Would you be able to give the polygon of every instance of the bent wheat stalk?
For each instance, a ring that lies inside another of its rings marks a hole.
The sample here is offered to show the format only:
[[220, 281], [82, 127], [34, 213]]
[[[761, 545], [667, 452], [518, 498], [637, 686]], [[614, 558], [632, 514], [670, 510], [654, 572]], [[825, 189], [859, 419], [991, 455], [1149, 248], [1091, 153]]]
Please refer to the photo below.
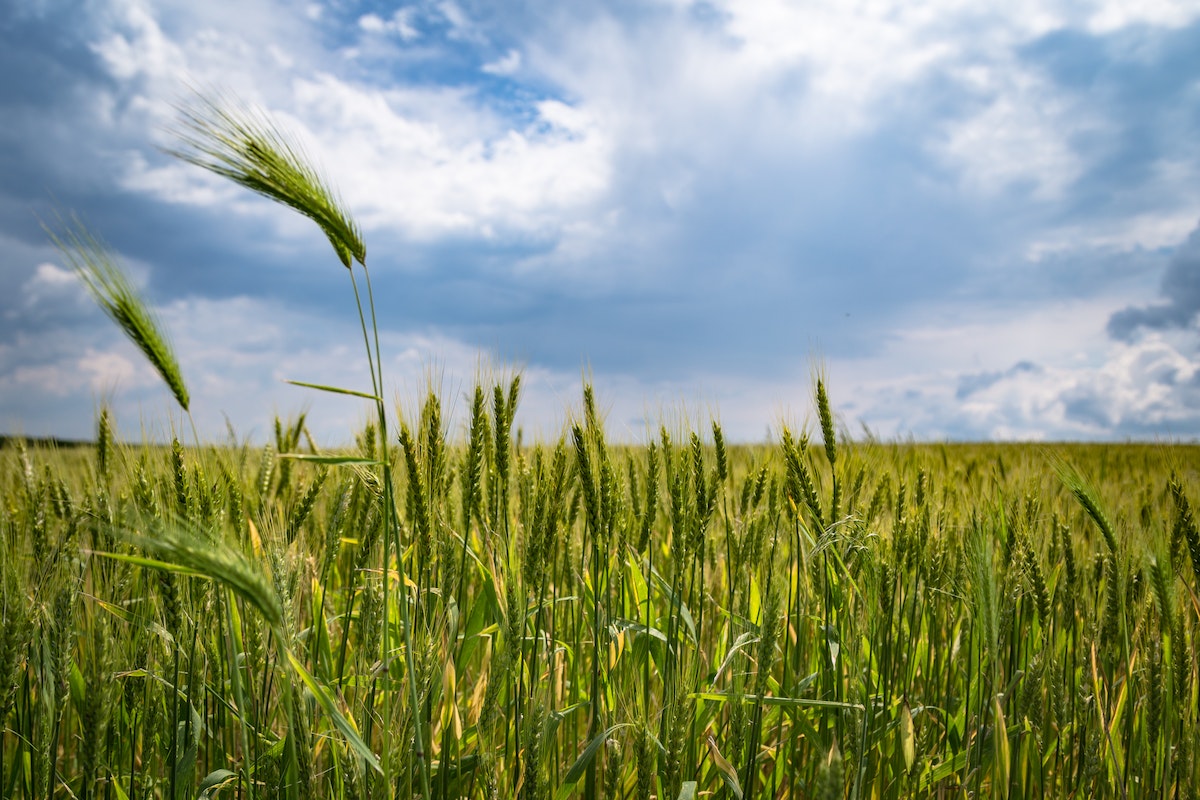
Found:
[[189, 409], [189, 395], [177, 357], [160, 321], [132, 283], [109, 247], [88, 231], [79, 219], [73, 217], [59, 234], [47, 227], [46, 231], [80, 281], [103, 311], [141, 351], [167, 384], [176, 400], [186, 413]]
[[[396, 547], [398, 584], [403, 594], [399, 602], [405, 663], [413, 715], [421, 715], [418, 683], [414, 667], [411, 626], [403, 551], [400, 541], [400, 521], [394, 497], [387, 418], [383, 397], [382, 357], [372, 288], [365, 260], [366, 250], [359, 229], [332, 189], [306, 157], [302, 148], [265, 116], [232, 103], [220, 104], [208, 98], [198, 98], [192, 105], [181, 108], [181, 123], [175, 132], [182, 148], [167, 152], [221, 176], [309, 217], [323, 230], [342, 263], [349, 271], [366, 351], [380, 433], [381, 453], [378, 465], [382, 473], [384, 515], [389, 533], [384, 537], [383, 575], [390, 573], [391, 547]], [[430, 797], [429, 763], [424, 749], [422, 723], [414, 725], [413, 755], [418, 767], [424, 797]], [[386, 786], [392, 783], [390, 727], [384, 726], [382, 769]], [[390, 663], [392, 649], [386, 612], [383, 616], [382, 663]], [[354, 261], [362, 268], [366, 290], [365, 305], [354, 271]], [[384, 579], [384, 609], [389, 608], [389, 580]], [[348, 392], [321, 387], [339, 393]]]
[[169, 154], [231, 180], [255, 192], [291, 208], [316, 222], [328, 238], [343, 264], [349, 269], [354, 260], [365, 267], [366, 248], [357, 225], [341, 205], [340, 199], [309, 161], [302, 148], [260, 113], [231, 103], [223, 106], [202, 96], [180, 110], [181, 119], [175, 134], [181, 144], [180, 149], [167, 149]]

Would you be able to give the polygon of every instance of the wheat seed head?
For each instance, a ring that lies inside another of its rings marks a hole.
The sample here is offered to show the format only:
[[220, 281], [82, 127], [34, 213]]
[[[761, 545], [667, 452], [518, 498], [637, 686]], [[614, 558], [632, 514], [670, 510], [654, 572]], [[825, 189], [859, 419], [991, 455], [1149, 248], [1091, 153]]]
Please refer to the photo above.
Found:
[[257, 193], [291, 208], [315, 221], [326, 235], [344, 266], [350, 268], [354, 260], [365, 265], [365, 245], [357, 225], [343, 207], [340, 199], [297, 142], [264, 115], [235, 100], [218, 101], [198, 94], [193, 100], [179, 106], [179, 120], [172, 132], [181, 146], [167, 149], [169, 154], [231, 180]]
[[189, 395], [177, 357], [161, 323], [118, 262], [112, 250], [88, 230], [79, 219], [74, 217], [68, 221], [60, 221], [60, 234], [47, 227], [47, 232], [67, 263], [99, 306], [143, 353], [167, 384], [183, 410], [188, 411]]

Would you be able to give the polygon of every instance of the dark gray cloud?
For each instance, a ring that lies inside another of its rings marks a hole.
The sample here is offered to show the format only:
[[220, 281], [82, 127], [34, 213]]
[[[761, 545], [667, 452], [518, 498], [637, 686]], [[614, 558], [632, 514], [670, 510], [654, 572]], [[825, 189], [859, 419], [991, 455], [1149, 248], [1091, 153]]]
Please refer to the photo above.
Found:
[[1138, 307], [1131, 306], [1113, 314], [1108, 323], [1107, 330], [1113, 338], [1128, 341], [1139, 329], [1162, 330], [1193, 328], [1200, 309], [1200, 227], [1198, 227], [1172, 256], [1162, 280], [1161, 293], [1165, 302]]
[[1088, 390], [1077, 390], [1068, 393], [1062, 398], [1064, 406], [1065, 415], [1068, 420], [1080, 423], [1086, 426], [1098, 429], [1111, 429], [1117, 420], [1113, 419], [1109, 409], [1109, 405], [1101, 394]]
[[1025, 62], [1038, 68], [1062, 90], [1087, 99], [1086, 110], [1107, 109], [1104, 129], [1086, 126], [1073, 136], [1072, 149], [1086, 159], [1087, 168], [1078, 178], [1073, 191], [1059, 203], [1056, 212], [1066, 218], [1082, 215], [1117, 218], [1155, 203], [1168, 203], [1178, 198], [1163, 196], [1163, 185], [1156, 175], [1166, 161], [1188, 158], [1188, 135], [1196, 129], [1194, 76], [1200, 72], [1200, 25], [1195, 23], [1175, 29], [1133, 25], [1102, 33], [1060, 28], [1039, 38], [1019, 50]]
[[1023, 361], [1014, 365], [1007, 370], [967, 374], [959, 376], [955, 396], [957, 400], [964, 400], [976, 393], [992, 387], [1003, 380], [1024, 373], [1039, 373], [1043, 370], [1038, 365], [1028, 361]]

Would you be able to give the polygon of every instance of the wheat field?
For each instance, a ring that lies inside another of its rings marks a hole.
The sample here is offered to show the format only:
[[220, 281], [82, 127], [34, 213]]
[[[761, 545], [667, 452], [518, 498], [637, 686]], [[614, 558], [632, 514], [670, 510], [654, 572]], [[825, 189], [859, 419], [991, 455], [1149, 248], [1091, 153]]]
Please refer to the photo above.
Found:
[[[684, 798], [1192, 798], [1200, 791], [1200, 682], [1195, 649], [1200, 626], [1200, 532], [1191, 506], [1200, 488], [1195, 444], [924, 444], [852, 440], [839, 430], [822, 375], [814, 380], [812, 429], [784, 430], [770, 445], [728, 445], [718, 422], [699, 426], [667, 421], [639, 446], [611, 442], [589, 385], [559, 437], [530, 445], [514, 427], [521, 377], [482, 382], [465, 396], [466, 419], [452, 423], [443, 410], [458, 400], [431, 393], [417, 408], [389, 408], [365, 243], [334, 191], [266, 117], [204, 100], [182, 112], [177, 155], [310, 217], [329, 238], [359, 310], [371, 392], [302, 384], [370, 407], [373, 417], [348, 447], [323, 446], [309, 435], [305, 416], [276, 420], [269, 445], [213, 445], [182, 433], [167, 446], [124, 440], [101, 409], [93, 442], [77, 448], [8, 439], [0, 449], [0, 795], [23, 800], [181, 798]], [[189, 423], [187, 382], [165, 332], [101, 240], [71, 219], [50, 234], [94, 298], [156, 368]]]
[[3, 640], [0, 644], [4, 797], [410, 797], [676, 797], [689, 787], [699, 795], [774, 797], [1190, 797], [1197, 787], [1197, 636], [1200, 538], [1188, 498], [1196, 491], [1195, 448], [1189, 445], [925, 445], [811, 441], [786, 432], [777, 446], [726, 447], [717, 425], [703, 432], [665, 430], [650, 446], [610, 446], [588, 393], [577, 423], [556, 442], [517, 448], [510, 426], [518, 382], [474, 392], [472, 419], [463, 431], [447, 430], [436, 395], [398, 433], [392, 476], [399, 528], [386, 525], [377, 428], [360, 432], [357, 449], [331, 456], [306, 444], [304, 418], [279, 422], [267, 448], [117, 445], [102, 414], [95, 446], [62, 449], [13, 443], [3, 449]]

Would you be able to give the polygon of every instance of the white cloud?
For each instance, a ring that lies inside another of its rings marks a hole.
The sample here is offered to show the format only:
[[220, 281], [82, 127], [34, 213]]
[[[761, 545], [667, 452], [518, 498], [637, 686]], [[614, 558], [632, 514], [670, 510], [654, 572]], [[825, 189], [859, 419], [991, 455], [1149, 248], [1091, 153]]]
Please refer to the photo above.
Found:
[[437, 4], [437, 9], [440, 14], [451, 27], [450, 38], [467, 41], [484, 42], [486, 38], [464, 11], [454, 0], [444, 0]]
[[[268, 437], [274, 416], [308, 411], [309, 426], [322, 445], [347, 443], [369, 418], [370, 408], [362, 401], [291, 386], [288, 379], [369, 391], [370, 382], [355, 320], [332, 319], [263, 299], [235, 297], [221, 300], [193, 298], [157, 309], [175, 345], [191, 397], [191, 409], [203, 440], [224, 438], [227, 416], [241, 436]], [[50, 349], [33, 364], [20, 363], [27, 346], [0, 349], [0, 422], [15, 429], [14, 400], [21, 399], [20, 409], [47, 408], [51, 400], [68, 402], [74, 412], [62, 418], [37, 417], [45, 427], [27, 431], [79, 437], [90, 436], [92, 421], [87, 411], [98, 396], [106, 398], [116, 412], [119, 429], [163, 436], [176, 412], [167, 389], [142, 356], [112, 328], [104, 324], [99, 332], [61, 327], [39, 332], [40, 345]], [[517, 420], [528, 441], [554, 439], [580, 407], [582, 379], [580, 369], [562, 370], [511, 360], [510, 354], [485, 350], [435, 331], [402, 333], [381, 331], [387, 399], [397, 402], [401, 414], [411, 422], [430, 388], [440, 392], [450, 430], [457, 434], [466, 423], [469, 393], [477, 381], [506, 383], [519, 370], [523, 385]], [[591, 377], [612, 438], [622, 441], [642, 441], [657, 434], [659, 424], [685, 419], [704, 432], [711, 416], [721, 417], [730, 440], [759, 440], [767, 427], [776, 425], [781, 399], [799, 395], [791, 383], [740, 382], [734, 387], [718, 374], [698, 374], [678, 380], [656, 380], [615, 372]]]
[[1121, 0], [1105, 0], [1094, 6], [1093, 12], [1087, 20], [1086, 26], [1089, 31], [1100, 34], [1107, 33], [1134, 25], [1144, 25], [1177, 28], [1183, 27], [1200, 17], [1200, 4], [1193, 0], [1146, 0], [1136, 3], [1128, 3]]
[[[821, 2], [800, 7], [778, 0], [753, 3], [718, 2], [716, 31], [683, 24], [685, 15], [648, 31], [599, 13], [530, 34], [527, 50], [514, 48], [482, 69], [499, 75], [529, 70], [565, 87], [578, 124], [564, 126], [556, 113], [566, 105], [538, 104], [533, 122], [514, 124], [489, 111], [469, 88], [379, 90], [323, 70], [322, 58], [271, 30], [269, 48], [211, 23], [171, 42], [146, 8], [130, 0], [123, 29], [97, 45], [116, 75], [200, 75], [205, 83], [246, 89], [251, 100], [266, 97], [300, 121], [369, 226], [396, 227], [421, 240], [460, 235], [495, 237], [506, 231], [552, 236], [596, 227], [595, 221], [631, 199], [617, 196], [600, 208], [632, 152], [654, 159], [658, 193], [670, 209], [685, 209], [697, 174], [744, 160], [752, 164], [813, 159], [870, 131], [895, 109], [906, 88], [939, 74], [975, 96], [975, 106], [941, 129], [927, 131], [925, 145], [977, 192], [990, 194], [1016, 187], [1044, 200], [1059, 199], [1088, 166], [1075, 145], [1081, 133], [1104, 133], [1098, 114], [1015, 62], [1014, 48], [1056, 28], [1086, 27], [1095, 16], [1072, 5], [1029, 2], [986, 9], [967, 2]], [[483, 33], [458, 4], [445, 2], [358, 17], [360, 30], [416, 38], [418, 15], [441, 17], [462, 41], [482, 41]], [[199, 178], [185, 178], [179, 165], [149, 166], [134, 155], [124, 185], [178, 202], [214, 204], [225, 200]], [[1176, 24], [1193, 12], [1140, 12], [1128, 21]], [[146, 96], [159, 115], [168, 113], [159, 88]], [[1029, 252], [1036, 257], [1053, 246], [1035, 242]], [[319, 77], [291, 80], [289, 74], [314, 74]]]
[[46, 304], [68, 303], [75, 304], [84, 297], [84, 292], [73, 272], [48, 262], [43, 262], [36, 266], [33, 274], [25, 282], [22, 287], [22, 301], [25, 308], [29, 309]]
[[420, 37], [420, 31], [415, 27], [417, 9], [411, 6], [398, 9], [387, 19], [373, 13], [369, 13], [359, 18], [358, 24], [361, 29], [370, 33], [387, 33], [396, 35], [405, 42], [413, 41]]
[[869, 358], [843, 359], [832, 363], [830, 386], [835, 405], [840, 404], [848, 420], [862, 420], [883, 437], [914, 435], [923, 438], [1058, 439], [1165, 436], [1200, 437], [1200, 370], [1195, 343], [1188, 335], [1149, 334], [1130, 342], [1113, 342], [1103, 333], [1106, 320], [1125, 300], [1119, 296], [1034, 307], [1019, 315], [979, 312], [973, 320], [961, 319], [962, 311], [945, 310], [943, 318], [898, 331], [878, 354]]
[[475, 107], [456, 90], [373, 92], [326, 75], [316, 80], [298, 82], [296, 92], [297, 111], [322, 162], [338, 165], [334, 180], [344, 188], [348, 200], [367, 228], [398, 228], [421, 240], [454, 233], [490, 237], [500, 231], [556, 233], [564, 222], [586, 213], [602, 199], [609, 182], [609, 145], [602, 130], [585, 112], [552, 100], [538, 104], [536, 121], [518, 130]]
[[[160, 310], [167, 328], [171, 331], [192, 397], [191, 407], [203, 436], [222, 437], [227, 415], [241, 435], [269, 431], [274, 414], [288, 415], [309, 408], [309, 426], [322, 444], [347, 443], [368, 417], [369, 406], [363, 401], [288, 385], [290, 379], [369, 392], [370, 379], [356, 320], [349, 318], [338, 320], [294, 309], [272, 301], [246, 297], [235, 297], [222, 300], [194, 298], [173, 303]], [[399, 334], [381, 331], [387, 398], [417, 396], [423, 391], [428, 368], [437, 367], [459, 380], [469, 379], [483, 355], [465, 344], [438, 334]]]
[[521, 53], [517, 50], [511, 49], [501, 58], [483, 65], [482, 70], [487, 73], [504, 76], [515, 75], [520, 68], [522, 63]]
[[360, 28], [369, 32], [382, 32], [385, 28], [387, 24], [378, 14], [370, 13], [359, 18], [358, 23]]
[[[93, 397], [117, 390], [141, 389], [154, 385], [159, 379], [127, 342], [117, 341], [105, 348], [96, 347], [61, 331], [41, 335], [55, 339], [52, 347], [44, 349], [45, 341], [37, 344], [47, 354], [37, 363], [18, 363], [0, 373], [0, 388], [13, 399], [19, 396], [23, 402], [37, 404], [39, 396], [51, 401], [71, 397], [90, 402]], [[13, 361], [14, 354], [10, 352], [0, 361]], [[70, 435], [80, 433], [73, 430]]]
[[[602, 17], [577, 39], [570, 40], [571, 53], [561, 53], [544, 41], [540, 46], [555, 53], [564, 65], [555, 74], [585, 94], [599, 87], [600, 93], [638, 98], [652, 92], [668, 118], [681, 106], [698, 111], [719, 104], [736, 119], [742, 107], [752, 111], [755, 124], [777, 128], [781, 137], [799, 143], [826, 142], [869, 133], [904, 102], [904, 90], [931, 77], [952, 74], [969, 64], [988, 64], [1021, 43], [1064, 24], [1063, 15], [1031, 0], [999, 7], [959, 1], [907, 2], [900, 0], [865, 0], [859, 3], [828, 0], [798, 4], [780, 0], [716, 0], [714, 29], [699, 32], [676, 23], [658, 35], [653, 47]], [[655, 116], [655, 103], [632, 101], [638, 112]], [[694, 4], [681, 0], [669, 0], [683, 18]]]
[[1135, 214], [1116, 220], [1101, 220], [1065, 226], [1047, 231], [1028, 245], [1024, 256], [1032, 261], [1040, 261], [1049, 256], [1075, 251], [1085, 250], [1127, 252], [1139, 249], [1151, 251], [1177, 246], [1187, 238], [1200, 218], [1200, 204], [1164, 212], [1158, 211]]
[[19, 327], [29, 324], [54, 320], [66, 321], [82, 319], [96, 315], [94, 304], [84, 287], [72, 271], [50, 262], [41, 262], [36, 265], [32, 273], [21, 283], [19, 291], [0, 313], [0, 318]]
[[246, 193], [228, 180], [211, 175], [191, 166], [172, 161], [165, 163], [158, 162], [152, 164], [141, 150], [130, 150], [125, 153], [125, 162], [118, 180], [122, 188], [151, 195], [165, 202], [190, 205], [231, 207], [238, 201], [245, 201]]
[[114, 78], [125, 81], [144, 76], [159, 78], [182, 76], [186, 68], [186, 59], [180, 47], [166, 36], [155, 18], [146, 7], [136, 2], [128, 2], [118, 7], [123, 11], [120, 28], [109, 33], [101, 40], [94, 43], [92, 49], [103, 61]]
[[57, 397], [64, 397], [85, 386], [76, 371], [55, 365], [41, 364], [39, 365], [19, 366], [11, 373], [0, 379], [0, 386], [4, 386], [10, 391], [32, 391]]
[[927, 5], [910, 3], [867, 2], [847, 3], [833, 2], [798, 5], [780, 0], [753, 3], [727, 2], [720, 4], [728, 17], [727, 31], [738, 40], [740, 55], [756, 73], [770, 73], [797, 66], [812, 73], [813, 88], [822, 95], [852, 105], [865, 104], [887, 88], [914, 80], [954, 53], [949, 40], [928, 34], [942, 23], [943, 16]]
[[77, 362], [78, 370], [85, 375], [88, 385], [94, 393], [104, 393], [136, 385], [148, 386], [148, 376], [144, 376], [139, 384], [138, 377], [138, 370], [127, 354], [119, 352], [100, 352], [90, 349]]
[[1200, 389], [1195, 383], [1198, 368], [1194, 360], [1160, 335], [1150, 335], [1134, 343], [1111, 343], [1102, 354], [1105, 360], [1099, 367], [1062, 365], [1014, 373], [973, 394], [956, 411], [963, 424], [968, 424], [994, 438], [1081, 438], [1104, 437], [1115, 431], [1141, 437], [1151, 430], [1166, 438], [1200, 433], [1200, 416], [1195, 405]]
[[[1115, 0], [1082, 4], [1067, 0], [1024, 0], [1003, 4], [981, 4], [964, 0], [819, 0], [802, 4], [779, 0], [761, 0], [751, 3], [734, 0], [718, 0], [712, 4], [720, 9], [726, 31], [736, 38], [745, 57], [763, 71], [773, 72], [798, 63], [811, 70], [817, 90], [856, 100], [870, 100], [892, 87], [908, 83], [947, 64], [987, 60], [1020, 44], [1057, 30], [1075, 27], [1101, 34], [1136, 25], [1180, 28], [1200, 17], [1200, 4], [1193, 0], [1153, 0], [1136, 4]], [[693, 5], [687, 0], [668, 0], [668, 4], [681, 7]]]
[[[530, 68], [544, 70], [570, 89], [608, 130], [617, 148], [653, 152], [667, 156], [694, 155], [704, 162], [745, 156], [759, 163], [786, 153], [819, 158], [822, 151], [870, 134], [923, 97], [917, 89], [934, 81], [961, 94], [947, 120], [918, 130], [919, 144], [957, 172], [962, 185], [985, 196], [1015, 188], [1040, 200], [1057, 200], [1092, 166], [1080, 143], [1109, 136], [1104, 105], [1057, 85], [1022, 63], [1021, 48], [1056, 30], [1088, 30], [1102, 16], [1114, 25], [1178, 25], [1198, 17], [1193, 3], [1147, 10], [1131, 4], [1108, 3], [1102, 9], [1068, 2], [1048, 3], [1033, 1], [988, 6], [959, 0], [789, 3], [784, 0], [717, 0], [716, 21], [703, 31], [676, 20], [648, 32], [598, 14], [581, 30], [558, 30], [530, 46]], [[665, 0], [683, 19], [696, 4], [679, 0]]]
[[1175, 157], [1164, 157], [1157, 160], [1149, 171], [1146, 182], [1141, 186], [1122, 187], [1120, 196], [1125, 203], [1107, 214], [1075, 219], [1068, 223], [1047, 227], [1035, 233], [1026, 250], [1026, 257], [1036, 261], [1048, 256], [1074, 251], [1078, 252], [1086, 250], [1128, 252], [1138, 249], [1152, 251], [1176, 246], [1186, 240], [1200, 216], [1200, 160]]
[[1057, 200], [1084, 171], [1084, 163], [1072, 144], [1072, 139], [1088, 131], [1096, 132], [1103, 126], [1084, 105], [1062, 94], [1034, 75], [1013, 64], [974, 70], [978, 91], [989, 98], [982, 111], [951, 124], [940, 147], [936, 147], [948, 161], [961, 169], [968, 186], [986, 194], [1000, 192], [1016, 185], [1031, 185], [1033, 197], [1043, 200]]
[[220, 3], [152, 2], [148, 0], [113, 0], [107, 4], [91, 47], [110, 75], [122, 85], [115, 95], [123, 100], [109, 106], [123, 118], [107, 120], [106, 127], [123, 125], [139, 133], [142, 144], [148, 132], [160, 131], [175, 118], [173, 105], [193, 87], [208, 91], [229, 91], [254, 104], [269, 105], [272, 100], [287, 96], [292, 72], [318, 68], [332, 58], [317, 42], [317, 19], [312, 13], [295, 14], [292, 5], [282, 0], [239, 0], [235, 15]]
[[[533, 121], [517, 127], [475, 104], [467, 92], [457, 89], [398, 89], [380, 92], [326, 74], [295, 81], [291, 113], [275, 113], [282, 126], [296, 135], [319, 164], [336, 166], [324, 172], [342, 191], [353, 213], [367, 229], [398, 230], [419, 240], [462, 235], [489, 238], [506, 233], [557, 236], [595, 208], [610, 186], [612, 147], [603, 129], [587, 111], [552, 99], [535, 104]], [[149, 161], [140, 151], [128, 151], [120, 185], [173, 203], [227, 207], [244, 213], [258, 207], [232, 185], [179, 162]]]

